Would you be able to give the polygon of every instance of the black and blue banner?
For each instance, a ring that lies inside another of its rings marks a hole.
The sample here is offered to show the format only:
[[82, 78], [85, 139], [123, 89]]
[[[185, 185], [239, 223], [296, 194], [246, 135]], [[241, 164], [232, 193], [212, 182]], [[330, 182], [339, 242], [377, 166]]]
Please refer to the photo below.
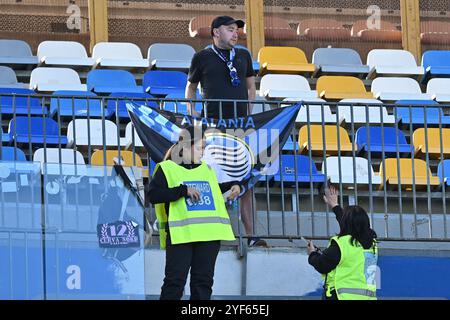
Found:
[[206, 145], [203, 160], [215, 169], [219, 182], [240, 181], [245, 189], [252, 188], [262, 175], [275, 174], [279, 169], [279, 155], [282, 148], [292, 131], [297, 114], [300, 108], [299, 104], [256, 114], [245, 117], [230, 119], [197, 118], [190, 116], [147, 107], [145, 105], [129, 101], [126, 104], [135, 129], [151, 158], [157, 163], [162, 161], [169, 148], [178, 141], [181, 130], [188, 126], [202, 126], [206, 131]]

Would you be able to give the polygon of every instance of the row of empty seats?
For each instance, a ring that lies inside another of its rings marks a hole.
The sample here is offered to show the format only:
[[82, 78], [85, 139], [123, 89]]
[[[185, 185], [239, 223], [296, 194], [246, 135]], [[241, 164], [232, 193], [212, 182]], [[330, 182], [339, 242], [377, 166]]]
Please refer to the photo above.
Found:
[[[367, 57], [367, 65], [364, 65], [360, 56], [355, 50], [347, 48], [319, 48], [314, 51], [311, 64], [302, 49], [291, 47], [263, 47], [258, 54], [258, 62], [254, 67], [259, 70], [259, 63], [262, 67], [261, 74], [272, 73], [348, 74], [371, 78], [381, 75], [401, 75], [421, 77], [426, 80], [434, 76], [449, 75], [449, 51], [428, 51], [423, 54], [422, 63], [419, 67], [414, 57], [411, 53], [405, 50], [385, 49], [375, 49], [370, 51]], [[189, 68], [191, 60], [196, 50], [185, 44], [163, 44], [159, 43], [151, 45], [148, 51], [148, 59], [143, 59], [140, 49], [134, 44], [119, 42], [106, 42], [95, 44], [93, 51], [93, 57], [89, 58], [83, 44], [71, 41], [44, 41], [39, 45], [37, 57], [32, 56], [30, 47], [26, 42], [18, 40], [0, 40], [0, 65], [9, 65], [16, 66], [21, 64], [57, 67], [91, 67], [143, 69], [153, 68], [185, 71]], [[8, 80], [14, 85], [13, 75], [4, 73]]]
[[428, 83], [427, 88], [427, 92], [423, 93], [421, 88], [418, 82], [412, 78], [392, 77], [380, 77], [373, 80], [371, 86], [371, 91], [368, 92], [362, 80], [351, 76], [321, 76], [317, 81], [316, 90], [311, 90], [309, 83], [305, 77], [298, 75], [276, 74], [267, 74], [261, 78], [259, 95], [267, 99], [280, 100], [287, 99], [292, 100], [317, 101], [316, 98], [321, 98], [332, 101], [344, 99], [371, 99], [375, 98], [387, 102], [404, 99], [415, 100], [434, 100], [445, 103], [450, 101], [450, 79], [442, 78], [431, 79]]
[[50, 118], [32, 117], [23, 117], [19, 116], [12, 119], [9, 124], [9, 129], [8, 133], [2, 133], [2, 142], [9, 143], [28, 144], [56, 146], [66, 146], [70, 147], [74, 146], [109, 147], [119, 147], [129, 148], [134, 147], [138, 148], [143, 147], [141, 140], [133, 128], [132, 122], [128, 123], [125, 130], [125, 137], [118, 136], [118, 129], [115, 123], [109, 120], [93, 119], [79, 119], [69, 122], [67, 129], [67, 136], [61, 134], [61, 129], [56, 121]]
[[[450, 156], [450, 128], [418, 128], [413, 132], [411, 144], [407, 143], [406, 135], [400, 130], [394, 127], [363, 126], [355, 131], [355, 145], [351, 141], [348, 131], [343, 128], [332, 125], [312, 125], [300, 127], [298, 140], [299, 152], [304, 154], [310, 152], [315, 155], [324, 155], [348, 154], [354, 151], [359, 154], [369, 152], [373, 154], [396, 154], [414, 153], [421, 157], [427, 155], [431, 158], [441, 158]], [[118, 129], [115, 123], [109, 120], [93, 119], [77, 119], [69, 122], [67, 129], [67, 136], [62, 135], [57, 122], [49, 118], [30, 117], [16, 117], [10, 121], [8, 134], [2, 134], [2, 138], [6, 136], [5, 142], [10, 143], [14, 141], [19, 144], [56, 145], [71, 147], [77, 146], [81, 148], [85, 146], [115, 148], [119, 146], [126, 148], [136, 147], [140, 149], [144, 145], [134, 130], [131, 121], [127, 124], [124, 138], [120, 137]]]
[[[356, 185], [367, 185], [371, 184], [381, 189], [385, 186], [400, 186], [405, 189], [411, 189], [414, 185], [418, 188], [429, 186], [433, 187], [441, 185], [441, 181], [450, 186], [450, 160], [444, 160], [439, 163], [436, 176], [434, 176], [424, 160], [418, 159], [405, 159], [387, 158], [380, 164], [380, 173], [375, 173], [367, 159], [360, 157], [328, 157], [321, 165], [322, 169], [319, 173], [315, 164], [309, 157], [300, 155], [281, 155], [281, 174], [279, 170], [274, 176], [261, 177], [261, 182], [267, 179], [291, 185], [296, 182], [301, 184], [324, 183], [329, 179], [331, 183], [352, 187]], [[70, 149], [46, 148], [40, 148], [34, 152], [32, 162], [41, 162], [43, 172], [52, 173], [51, 167], [45, 167], [44, 164], [69, 164], [86, 165], [83, 155], [78, 151]], [[140, 156], [130, 151], [122, 150], [95, 150], [90, 159], [90, 164], [96, 166], [112, 166], [119, 159], [124, 166], [135, 166], [143, 169], [144, 176], [148, 176], [148, 168], [144, 167]], [[26, 157], [22, 150], [12, 147], [1, 147], [1, 161], [27, 161]], [[151, 159], [150, 164], [150, 170], [154, 169], [155, 164]], [[61, 169], [68, 174], [66, 166]]]
[[185, 70], [189, 68], [191, 60], [196, 51], [191, 46], [184, 44], [169, 44], [157, 43], [149, 46], [147, 58], [144, 58], [139, 47], [133, 43], [121, 42], [100, 42], [95, 45], [92, 52], [92, 57], [88, 57], [85, 47], [80, 43], [72, 41], [45, 41], [39, 44], [37, 52], [37, 56], [33, 56], [30, 46], [26, 42], [19, 40], [0, 40], [0, 64], [13, 65], [29, 65], [52, 66], [60, 67], [69, 66], [73, 68], [119, 68], [142, 69], [154, 68], [163, 69], [176, 69]]
[[312, 125], [310, 126], [304, 126], [300, 128], [298, 141], [299, 145], [299, 152], [305, 154], [310, 152], [314, 155], [335, 155], [339, 154], [343, 155], [352, 153], [353, 151], [357, 154], [370, 152], [373, 155], [385, 153], [389, 155], [399, 153], [400, 155], [414, 152], [418, 156], [423, 157], [427, 155], [431, 158], [449, 157], [450, 153], [450, 129], [438, 128], [418, 128], [413, 132], [411, 145], [408, 143], [405, 134], [400, 130], [394, 127], [364, 126], [355, 131], [355, 144], [352, 143], [349, 134], [344, 128], [331, 125], [319, 126], [321, 125]]
[[[334, 156], [328, 157], [322, 164], [320, 173], [313, 161], [309, 157], [300, 155], [295, 156], [291, 155], [282, 155], [281, 174], [279, 172], [272, 177], [275, 182], [282, 182], [288, 185], [297, 182], [301, 184], [322, 183], [329, 179], [332, 184], [342, 184], [348, 187], [353, 187], [354, 184], [361, 185], [374, 185], [381, 189], [385, 186], [400, 186], [405, 189], [411, 189], [414, 184], [418, 189], [430, 185], [431, 187], [440, 185], [442, 180], [448, 186], [450, 181], [450, 160], [441, 161], [438, 166], [437, 176], [433, 175], [426, 162], [420, 159], [403, 159], [389, 158], [384, 160], [381, 164], [379, 173], [375, 173], [372, 167], [367, 159], [360, 157], [338, 157]], [[263, 181], [268, 178], [262, 178]]]

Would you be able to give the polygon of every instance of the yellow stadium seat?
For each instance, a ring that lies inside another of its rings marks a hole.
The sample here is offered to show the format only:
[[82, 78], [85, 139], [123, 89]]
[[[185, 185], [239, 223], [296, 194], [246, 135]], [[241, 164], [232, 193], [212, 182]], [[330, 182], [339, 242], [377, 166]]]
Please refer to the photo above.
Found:
[[269, 73], [294, 74], [309, 74], [315, 72], [315, 65], [309, 63], [304, 52], [301, 49], [293, 47], [262, 47], [258, 54], [258, 61], [261, 66], [260, 75], [262, 76]]
[[[310, 125], [310, 133], [311, 137], [310, 139], [312, 155], [323, 155], [325, 149], [326, 155], [337, 155], [340, 148], [341, 154], [347, 153], [352, 151], [352, 143], [347, 132], [343, 127], [339, 127], [339, 138], [340, 143], [338, 143], [338, 133], [336, 125], [324, 125], [325, 137], [325, 147], [324, 147], [322, 131], [323, 129], [322, 125]], [[299, 132], [299, 151], [302, 153], [307, 153], [309, 149], [308, 136], [308, 126], [303, 126]]]
[[[436, 186], [440, 185], [439, 177], [433, 176], [425, 161], [420, 159], [401, 159], [391, 158], [385, 160], [385, 164], [386, 170], [384, 170], [383, 163], [381, 161], [380, 170], [380, 175], [382, 179], [380, 186], [380, 190], [384, 188], [384, 180], [383, 175], [386, 174], [386, 185], [392, 186], [398, 188], [399, 186], [399, 177], [397, 169], [397, 161], [399, 161], [400, 173], [400, 183], [402, 189], [412, 190], [413, 180], [417, 189], [424, 189], [427, 185], [427, 175], [428, 173], [430, 186]], [[413, 172], [412, 170], [414, 164], [414, 180], [413, 177]]]
[[[106, 150], [106, 161], [105, 163], [104, 152], [103, 150], [96, 150], [91, 157], [91, 164], [95, 166], [114, 166], [114, 158], [118, 157], [119, 153], [118, 150]], [[134, 166], [140, 168], [144, 168], [141, 158], [138, 154], [135, 154], [135, 161], [133, 161], [133, 152], [129, 151], [121, 150], [119, 155], [123, 158], [123, 163], [122, 163], [124, 167], [129, 167]], [[144, 177], [148, 176], [148, 169], [143, 169], [143, 175]]]
[[[425, 128], [420, 128], [415, 130], [413, 134], [413, 142], [416, 154], [419, 156], [426, 154], [427, 150], [430, 157], [435, 158], [441, 158], [441, 133], [439, 128], [427, 128], [428, 142], [428, 146], [426, 145], [425, 132]], [[450, 155], [450, 129], [442, 129], [442, 150], [443, 156]]]
[[359, 79], [355, 77], [347, 76], [323, 76], [318, 79], [316, 89], [317, 87], [318, 97], [329, 100], [354, 99], [373, 99], [374, 97], [372, 92], [367, 92], [363, 82]]

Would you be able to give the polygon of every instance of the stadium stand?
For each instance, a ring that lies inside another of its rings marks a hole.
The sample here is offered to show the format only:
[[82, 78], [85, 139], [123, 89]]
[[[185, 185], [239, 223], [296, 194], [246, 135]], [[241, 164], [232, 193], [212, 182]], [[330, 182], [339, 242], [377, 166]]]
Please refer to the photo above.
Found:
[[364, 83], [359, 79], [355, 77], [345, 76], [321, 76], [317, 82], [317, 92], [319, 97], [328, 100], [339, 100], [348, 98], [357, 99], [372, 99], [374, 95], [370, 92], [367, 92], [365, 88]]
[[258, 54], [258, 61], [260, 64], [260, 75], [262, 76], [269, 73], [294, 74], [309, 74], [314, 72], [315, 66], [309, 63], [304, 52], [301, 49], [292, 47], [262, 47]]
[[370, 70], [369, 66], [363, 64], [360, 56], [358, 52], [352, 49], [346, 48], [318, 48], [313, 52], [312, 63], [317, 66], [314, 74], [314, 78], [323, 75], [350, 75], [365, 78]]
[[337, 184], [341, 183], [347, 187], [352, 187], [355, 183], [368, 185], [370, 183], [373, 185], [378, 185], [382, 182], [380, 176], [375, 174], [372, 167], [369, 163], [367, 159], [359, 157], [327, 157], [325, 162], [322, 165], [322, 173], [325, 173], [325, 167], [331, 183]]
[[73, 41], [44, 41], [39, 44], [37, 52], [40, 67], [41, 66], [67, 67], [76, 69], [81, 68], [91, 68], [94, 64], [94, 59], [88, 57], [85, 47], [80, 43]]
[[30, 80], [30, 89], [41, 92], [52, 92], [60, 90], [86, 91], [88, 87], [84, 84], [82, 84], [79, 76], [77, 72], [71, 69], [67, 68], [47, 68], [39, 67], [34, 69], [31, 73]]
[[93, 49], [92, 56], [95, 61], [94, 68], [117, 68], [140, 69], [148, 69], [150, 65], [149, 60], [143, 58], [140, 48], [135, 44], [124, 42], [100, 42], [95, 45]]

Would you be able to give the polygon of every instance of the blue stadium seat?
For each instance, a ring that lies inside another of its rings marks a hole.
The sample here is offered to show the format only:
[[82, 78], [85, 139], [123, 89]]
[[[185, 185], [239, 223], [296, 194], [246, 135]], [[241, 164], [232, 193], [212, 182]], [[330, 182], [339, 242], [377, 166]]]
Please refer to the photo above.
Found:
[[447, 186], [450, 186], [450, 160], [444, 160], [439, 163], [437, 171], [438, 172], [438, 176], [441, 180], [441, 182], [444, 181]]
[[0, 160], [3, 161], [27, 161], [26, 157], [24, 153], [21, 149], [13, 147], [1, 147], [1, 156]]
[[[54, 91], [50, 104], [50, 114], [53, 118], [58, 112], [59, 107], [59, 115], [62, 117], [88, 117], [88, 106], [89, 108], [89, 117], [102, 117], [103, 110], [101, 100], [95, 98], [97, 95], [91, 92], [81, 91]], [[104, 118], [109, 118], [112, 114], [106, 108], [104, 111]], [[76, 98], [71, 98], [74, 96], [81, 96]], [[94, 99], [89, 99], [89, 97], [93, 97]]]
[[[317, 169], [314, 163], [307, 156], [297, 155], [296, 159], [297, 161], [297, 181], [300, 183], [307, 183], [311, 182], [318, 183], [326, 181], [326, 177], [324, 174], [318, 173]], [[295, 160], [294, 155], [282, 155], [282, 164], [281, 171], [283, 175], [283, 182], [290, 183], [295, 183], [296, 179], [295, 172]], [[274, 181], [281, 182], [281, 176], [279, 172], [274, 175]], [[310, 166], [312, 170], [312, 174], [310, 176]]]
[[[431, 107], [434, 105], [438, 106], [439, 105], [436, 101], [430, 100], [400, 100], [396, 102], [396, 106], [407, 106], [405, 107], [396, 107], [397, 113], [397, 120], [401, 120], [402, 124], [424, 125], [425, 121], [425, 112], [426, 114], [426, 120], [427, 124], [432, 125], [439, 125], [439, 117], [441, 117], [441, 121], [444, 126], [450, 124], [450, 116], [444, 115], [441, 108], [437, 107]], [[411, 110], [411, 116], [409, 115]]]
[[425, 52], [422, 57], [422, 65], [425, 70], [425, 78], [442, 77], [450, 77], [450, 51], [445, 51], [431, 50]]
[[143, 83], [144, 91], [149, 93], [155, 96], [165, 96], [169, 94], [176, 94], [180, 92], [185, 92], [187, 81], [187, 74], [182, 72], [176, 71], [149, 71], [144, 74]]
[[33, 117], [17, 117], [9, 122], [9, 133], [12, 139], [19, 143], [23, 143], [44, 144], [44, 143], [52, 145], [59, 145], [57, 144], [66, 145], [67, 143], [67, 137], [62, 135], [58, 138], [59, 132], [59, 128], [57, 122], [49, 118]]
[[[15, 88], [0, 88], [0, 112], [3, 114], [7, 114], [28, 115], [42, 115], [46, 112], [46, 108], [42, 108], [41, 103], [39, 98], [35, 97], [35, 92], [29, 89]], [[27, 95], [25, 96], [12, 96], [10, 94], [14, 94]], [[1, 95], [3, 94], [7, 94], [9, 95]], [[13, 108], [15, 103], [15, 109]]]
[[[356, 143], [358, 148], [358, 152], [362, 151], [367, 152], [376, 153], [382, 153], [384, 148], [384, 153], [396, 153], [398, 149], [398, 153], [410, 153], [413, 151], [413, 147], [407, 143], [406, 138], [402, 131], [396, 128], [392, 127], [368, 126], [368, 132], [365, 126], [358, 129], [356, 133]], [[397, 135], [398, 137], [398, 146], [397, 143]], [[383, 132], [383, 138], [381, 137]], [[366, 137], [369, 136], [369, 139]]]
[[284, 151], [292, 151], [297, 150], [298, 152], [298, 146], [295, 145], [298, 143], [294, 143], [292, 139], [292, 136], [290, 135], [287, 140], [282, 149]]
[[[123, 98], [125, 97], [132, 101], [133, 98], [138, 99], [151, 99], [155, 97], [147, 93], [143, 92], [138, 93], [136, 92], [131, 93], [129, 92], [113, 92], [108, 96], [115, 99], [107, 99], [107, 105], [108, 113], [112, 114], [116, 114], [116, 106], [118, 109], [118, 114], [119, 118], [129, 119], [128, 111], [125, 104], [129, 100], [121, 99], [116, 98]], [[136, 100], [137, 103], [141, 103], [146, 104], [150, 107], [154, 108], [158, 108], [157, 102], [153, 101]]]
[[[175, 112], [186, 115], [188, 114], [187, 105], [187, 103], [185, 102], [167, 101], [169, 102], [164, 102], [163, 109], [168, 111]], [[165, 99], [185, 99], [185, 95], [182, 91], [177, 93], [173, 93], [166, 96]], [[203, 106], [201, 102], [199, 102], [195, 104], [195, 109], [197, 112], [201, 113]], [[197, 92], [197, 100], [201, 100], [202, 99], [201, 95]]]
[[130, 72], [123, 70], [108, 70], [102, 69], [100, 70], [92, 70], [88, 73], [87, 78], [87, 82], [88, 90], [98, 93], [126, 92], [143, 92], [142, 86], [137, 86], [134, 76]]
[[4, 133], [2, 127], [1, 129], [0, 127], [1, 131], [2, 144], [5, 143], [7, 144], [8, 143], [11, 141], [11, 138], [9, 133]]

